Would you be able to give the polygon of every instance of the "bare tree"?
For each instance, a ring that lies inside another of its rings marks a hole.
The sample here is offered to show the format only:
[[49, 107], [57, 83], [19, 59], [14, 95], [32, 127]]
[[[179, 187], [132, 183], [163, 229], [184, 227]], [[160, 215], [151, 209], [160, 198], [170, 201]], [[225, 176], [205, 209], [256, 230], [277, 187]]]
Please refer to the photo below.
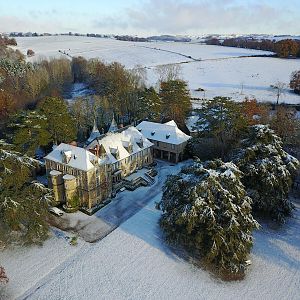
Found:
[[130, 71], [132, 83], [135, 88], [143, 88], [146, 86], [147, 76], [147, 72], [146, 68], [141, 65], [137, 65]]
[[158, 75], [159, 79], [160, 82], [174, 80], [180, 79], [180, 75], [182, 70], [180, 65], [178, 64], [169, 64], [167, 65], [163, 65], [157, 66], [155, 71]]
[[273, 85], [270, 86], [273, 88], [277, 99], [276, 102], [277, 106], [279, 104], [279, 100], [281, 96], [284, 92], [284, 90], [286, 86], [286, 84], [282, 82], [278, 81]]

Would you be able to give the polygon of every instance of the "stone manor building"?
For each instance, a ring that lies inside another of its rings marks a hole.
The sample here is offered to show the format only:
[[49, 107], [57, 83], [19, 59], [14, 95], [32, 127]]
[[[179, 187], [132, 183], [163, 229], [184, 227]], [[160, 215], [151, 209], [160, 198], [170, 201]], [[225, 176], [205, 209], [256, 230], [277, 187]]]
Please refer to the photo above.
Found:
[[151, 122], [142, 122], [136, 127], [130, 126], [119, 129], [118, 128], [114, 119], [107, 134], [100, 134], [95, 124], [88, 141], [87, 141], [85, 147], [78, 147], [73, 145], [62, 143], [58, 146], [44, 158], [48, 180], [49, 187], [54, 189], [55, 201], [54, 205], [62, 205], [67, 212], [71, 212], [80, 209], [89, 214], [91, 214], [105, 203], [115, 192], [126, 177], [140, 169], [147, 167], [153, 163], [153, 155], [156, 157], [176, 162], [182, 159], [183, 151], [189, 137], [182, 132], [173, 121], [164, 124], [160, 124]]

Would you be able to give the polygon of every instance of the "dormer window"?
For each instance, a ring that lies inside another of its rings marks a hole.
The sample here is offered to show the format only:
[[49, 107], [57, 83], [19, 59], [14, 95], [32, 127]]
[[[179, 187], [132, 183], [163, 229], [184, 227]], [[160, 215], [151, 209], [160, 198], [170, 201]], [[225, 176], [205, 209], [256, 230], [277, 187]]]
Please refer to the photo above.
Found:
[[143, 139], [141, 136], [141, 138], [136, 140], [137, 145], [141, 148], [143, 148]]
[[68, 151], [61, 151], [62, 157], [62, 161], [63, 163], [68, 164], [70, 161], [72, 157], [72, 153], [69, 149]]
[[116, 159], [118, 160], [119, 158], [119, 152], [118, 148], [110, 148], [110, 151], [111, 153], [115, 158]]
[[124, 148], [125, 148], [128, 153], [132, 153], [133, 149], [133, 146], [131, 141], [130, 140], [128, 141], [124, 141], [123, 139], [122, 144]]
[[168, 134], [170, 133], [166, 134], [166, 139], [169, 139], [170, 138], [170, 134]]
[[155, 131], [152, 131], [151, 134], [153, 137], [155, 133]]

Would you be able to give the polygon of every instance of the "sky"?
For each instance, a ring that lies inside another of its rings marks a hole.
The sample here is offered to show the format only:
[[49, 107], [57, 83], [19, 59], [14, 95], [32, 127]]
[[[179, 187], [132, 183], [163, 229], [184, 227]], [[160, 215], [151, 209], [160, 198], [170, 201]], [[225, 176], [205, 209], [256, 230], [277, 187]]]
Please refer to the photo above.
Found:
[[0, 32], [6, 32], [17, 31], [28, 32], [28, 31], [41, 33], [45, 32], [56, 33], [68, 32], [114, 34], [126, 34], [144, 36], [156, 34], [197, 35], [213, 33], [226, 34], [242, 34], [255, 33], [300, 35], [300, 0], [185, 0], [86, 0], [10, 0], [0, 0]]

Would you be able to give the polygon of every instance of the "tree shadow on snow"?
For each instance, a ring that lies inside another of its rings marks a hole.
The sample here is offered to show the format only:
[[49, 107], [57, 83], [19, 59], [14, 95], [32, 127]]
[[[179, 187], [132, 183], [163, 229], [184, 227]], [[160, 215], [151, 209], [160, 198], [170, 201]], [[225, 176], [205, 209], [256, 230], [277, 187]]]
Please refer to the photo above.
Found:
[[278, 264], [288, 266], [289, 268], [299, 270], [300, 268], [300, 238], [299, 234], [300, 230], [300, 207], [298, 204], [294, 212], [294, 216], [288, 219], [286, 223], [279, 227], [275, 228], [271, 228], [269, 224], [265, 223], [261, 224], [263, 228], [259, 231], [255, 232], [254, 237], [255, 237], [254, 244], [254, 253], [259, 256], [270, 261], [275, 264]]

